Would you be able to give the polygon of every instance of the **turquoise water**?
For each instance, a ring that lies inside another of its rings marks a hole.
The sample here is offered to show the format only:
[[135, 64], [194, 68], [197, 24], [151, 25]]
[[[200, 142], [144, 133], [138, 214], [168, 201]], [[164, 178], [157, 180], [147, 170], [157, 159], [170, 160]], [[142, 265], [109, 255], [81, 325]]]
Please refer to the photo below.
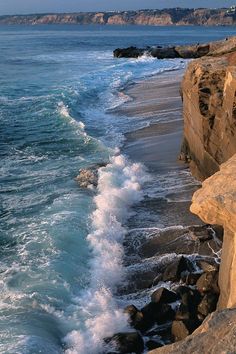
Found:
[[[131, 123], [128, 118], [113, 116], [110, 110], [128, 99], [119, 90], [132, 81], [168, 70], [174, 70], [185, 66], [181, 60], [157, 60], [149, 58], [116, 60], [112, 56], [112, 50], [119, 46], [194, 43], [223, 38], [236, 32], [234, 28], [164, 27], [158, 28], [146, 27], [52, 26], [6, 26], [0, 28], [0, 153], [1, 159], [0, 172], [0, 285], [1, 289], [0, 308], [0, 353], [7, 353], [98, 353], [102, 351], [102, 338], [106, 334], [111, 334], [126, 327], [126, 320], [112, 292], [123, 278], [122, 259], [122, 241], [131, 206], [142, 198], [142, 184], [148, 179], [145, 169], [120, 155], [118, 149], [122, 144], [124, 132], [141, 126], [147, 122]], [[111, 163], [100, 171], [98, 197], [93, 190], [82, 190], [74, 180], [80, 169], [103, 161]]]

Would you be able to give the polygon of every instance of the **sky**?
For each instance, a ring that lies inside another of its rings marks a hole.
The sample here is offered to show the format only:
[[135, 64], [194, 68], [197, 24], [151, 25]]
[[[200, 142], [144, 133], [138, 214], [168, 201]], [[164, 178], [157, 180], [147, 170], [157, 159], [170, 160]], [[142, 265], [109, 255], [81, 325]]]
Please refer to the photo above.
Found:
[[43, 13], [46, 12], [68, 12], [91, 11], [130, 10], [142, 9], [146, 8], [153, 9], [173, 7], [209, 7], [213, 8], [220, 7], [229, 7], [232, 5], [236, 4], [236, 0], [191, 0], [193, 1], [185, 0], [99, 0], [27, 0], [0, 0], [0, 15], [11, 14]]

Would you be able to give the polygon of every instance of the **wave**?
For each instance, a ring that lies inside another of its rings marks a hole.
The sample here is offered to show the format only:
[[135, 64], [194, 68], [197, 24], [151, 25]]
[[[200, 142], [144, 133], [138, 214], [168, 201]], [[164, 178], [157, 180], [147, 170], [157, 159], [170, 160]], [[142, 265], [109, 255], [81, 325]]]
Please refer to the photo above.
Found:
[[[73, 125], [74, 125], [82, 130], [83, 132], [85, 128], [85, 124], [84, 123], [80, 121], [76, 121], [70, 114], [69, 109], [69, 107], [62, 102], [59, 102], [58, 105], [58, 110], [61, 116], [62, 116], [69, 119], [69, 122]], [[85, 135], [86, 135], [85, 131], [84, 134]]]
[[87, 237], [93, 256], [90, 262], [91, 275], [90, 288], [84, 292], [80, 298], [76, 299], [82, 312], [86, 317], [84, 330], [75, 330], [69, 333], [65, 338], [68, 348], [66, 354], [91, 354], [100, 353], [103, 349], [103, 338], [111, 336], [117, 332], [127, 329], [128, 325], [126, 316], [118, 306], [113, 296], [113, 292], [124, 277], [124, 269], [122, 264], [123, 258], [123, 249], [122, 244], [126, 231], [124, 224], [132, 213], [131, 206], [143, 199], [142, 184], [148, 179], [148, 175], [141, 164], [131, 163], [122, 155], [118, 155], [113, 157], [108, 165], [99, 169], [98, 195], [94, 197], [94, 201], [96, 208], [91, 217], [92, 223], [92, 231]]

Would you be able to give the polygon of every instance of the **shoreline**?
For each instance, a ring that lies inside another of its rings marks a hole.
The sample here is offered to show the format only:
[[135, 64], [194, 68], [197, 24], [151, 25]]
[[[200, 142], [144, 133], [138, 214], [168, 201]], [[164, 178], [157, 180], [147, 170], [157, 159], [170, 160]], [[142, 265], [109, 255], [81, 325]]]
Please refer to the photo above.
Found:
[[[142, 121], [148, 121], [148, 126], [126, 134], [121, 153], [127, 156], [133, 162], [142, 163], [147, 169], [151, 180], [144, 185], [144, 200], [133, 207], [134, 214], [129, 220], [127, 225], [128, 231], [124, 243], [124, 264], [126, 272], [126, 280], [118, 289], [116, 296], [120, 302], [127, 305], [126, 310], [130, 316], [129, 310], [131, 305], [138, 311], [143, 311], [152, 303], [148, 303], [152, 293], [163, 287], [176, 291], [180, 285], [188, 286], [178, 278], [167, 281], [162, 279], [165, 269], [172, 266], [175, 261], [179, 262], [183, 259], [190, 264], [202, 274], [201, 262], [217, 268], [218, 259], [215, 253], [219, 251], [221, 243], [221, 230], [205, 225], [194, 215], [189, 210], [193, 193], [201, 186], [192, 176], [189, 167], [178, 159], [180, 151], [183, 133], [182, 103], [179, 91], [183, 70], [177, 71], [167, 72], [136, 82], [124, 90], [124, 94], [133, 98], [113, 111], [117, 114]], [[151, 334], [145, 329], [141, 331], [145, 344], [146, 351], [171, 343], [170, 317], [165, 325], [165, 334], [163, 338], [160, 334], [162, 330], [158, 324]], [[176, 311], [176, 305], [171, 305]], [[157, 342], [155, 336], [159, 336]]]

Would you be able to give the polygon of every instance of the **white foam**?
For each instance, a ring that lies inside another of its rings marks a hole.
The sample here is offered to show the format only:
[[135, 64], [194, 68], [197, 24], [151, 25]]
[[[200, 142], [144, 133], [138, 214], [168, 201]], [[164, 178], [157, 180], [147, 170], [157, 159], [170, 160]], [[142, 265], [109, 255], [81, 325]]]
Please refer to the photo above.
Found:
[[69, 109], [69, 107], [62, 102], [59, 102], [58, 105], [58, 110], [60, 115], [68, 119], [70, 123], [78, 128], [82, 131], [85, 136], [86, 134], [84, 131], [85, 128], [85, 124], [83, 122], [75, 120], [70, 114]]
[[130, 216], [130, 207], [135, 203], [139, 202], [143, 197], [141, 186], [148, 177], [141, 164], [131, 164], [122, 154], [111, 158], [111, 162], [107, 166], [100, 169], [99, 174], [98, 188], [99, 194], [93, 199], [96, 205], [96, 209], [92, 215], [92, 231], [87, 238], [93, 253], [91, 264], [91, 285], [81, 298], [77, 299], [80, 306], [87, 319], [85, 322], [85, 329], [81, 331], [77, 330], [73, 331], [67, 335], [65, 339], [68, 346], [67, 354], [96, 354], [101, 352], [103, 348], [103, 338], [111, 336], [117, 332], [127, 330], [127, 318], [121, 309], [119, 309], [113, 296], [111, 291], [122, 281], [124, 274], [124, 269], [122, 264], [123, 254], [122, 242], [126, 231], [124, 224]]

